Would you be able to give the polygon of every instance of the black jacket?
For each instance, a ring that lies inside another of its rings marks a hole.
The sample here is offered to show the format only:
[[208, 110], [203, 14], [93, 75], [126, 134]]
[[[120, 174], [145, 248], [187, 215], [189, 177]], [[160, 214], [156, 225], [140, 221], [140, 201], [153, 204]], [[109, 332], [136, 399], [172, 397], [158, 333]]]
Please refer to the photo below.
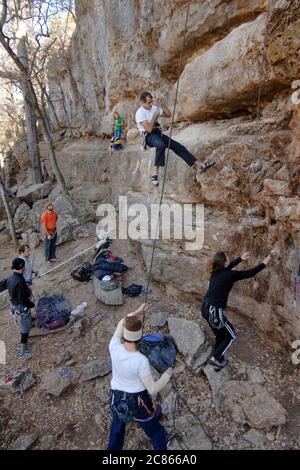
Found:
[[233, 268], [239, 264], [243, 260], [239, 257], [231, 262], [227, 267], [218, 271], [211, 275], [209, 287], [204, 299], [209, 304], [219, 308], [226, 308], [229, 294], [235, 282], [240, 280], [249, 278], [253, 277], [266, 267], [264, 263], [261, 263], [252, 269], [240, 271], [238, 270], [233, 270]]
[[34, 308], [34, 303], [30, 301], [31, 292], [26, 283], [22, 274], [15, 271], [12, 276], [7, 279], [7, 287], [9, 292], [11, 303], [15, 306], [21, 305], [28, 308]]

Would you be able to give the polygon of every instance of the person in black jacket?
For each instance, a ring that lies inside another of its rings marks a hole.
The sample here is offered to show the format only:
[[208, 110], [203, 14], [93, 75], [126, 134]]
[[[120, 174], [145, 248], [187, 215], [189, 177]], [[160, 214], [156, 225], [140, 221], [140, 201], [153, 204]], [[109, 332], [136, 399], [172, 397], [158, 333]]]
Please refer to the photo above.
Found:
[[20, 325], [21, 342], [20, 357], [32, 357], [27, 348], [28, 337], [32, 326], [31, 311], [30, 309], [34, 307], [34, 304], [31, 300], [31, 292], [23, 276], [23, 274], [25, 267], [25, 261], [21, 258], [15, 258], [12, 263], [12, 268], [14, 272], [12, 276], [7, 279], [7, 287], [9, 291], [11, 304], [10, 311], [13, 316], [19, 321]]
[[250, 252], [245, 252], [242, 256], [237, 258], [230, 262], [227, 256], [224, 252], [220, 251], [215, 254], [209, 266], [209, 270], [211, 274], [208, 290], [204, 298], [201, 309], [203, 317], [207, 320], [216, 337], [215, 346], [213, 354], [208, 363], [219, 368], [225, 367], [228, 362], [225, 358], [224, 354], [236, 338], [235, 330], [227, 318], [224, 311], [226, 308], [229, 294], [235, 282], [244, 279], [252, 278], [267, 266], [271, 259], [271, 256], [266, 257], [263, 262], [251, 269], [247, 270], [233, 270], [234, 267], [250, 257]]

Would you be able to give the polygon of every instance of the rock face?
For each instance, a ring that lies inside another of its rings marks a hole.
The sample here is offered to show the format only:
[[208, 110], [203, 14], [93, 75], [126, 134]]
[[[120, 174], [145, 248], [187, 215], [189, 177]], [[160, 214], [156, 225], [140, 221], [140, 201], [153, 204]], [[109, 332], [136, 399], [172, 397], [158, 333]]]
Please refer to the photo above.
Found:
[[211, 348], [207, 344], [205, 336], [197, 323], [187, 320], [170, 316], [168, 319], [168, 324], [170, 336], [172, 336], [179, 351], [185, 357], [187, 365], [188, 365], [196, 369], [202, 365], [208, 357]]
[[21, 187], [18, 189], [17, 196], [20, 199], [26, 202], [30, 202], [31, 203], [43, 198], [47, 197], [50, 192], [52, 188], [52, 184], [50, 182], [47, 182], [43, 183], [30, 185], [26, 187]]
[[98, 377], [102, 377], [110, 373], [111, 371], [111, 362], [109, 357], [108, 359], [103, 362], [97, 361], [92, 361], [85, 365], [83, 369], [82, 370], [81, 377], [83, 381], [88, 381]]
[[[282, 261], [273, 264], [257, 276], [255, 294], [252, 300], [251, 281], [237, 283], [230, 296], [229, 307], [249, 317], [249, 307], [253, 302], [258, 329], [272, 341], [286, 345], [300, 336], [300, 304], [293, 305], [293, 284], [300, 260], [299, 140], [300, 132], [300, 104], [291, 101], [292, 83], [300, 78], [299, 56], [300, 0], [267, 0], [191, 2], [183, 61], [183, 71], [180, 78], [176, 121], [173, 136], [184, 145], [201, 161], [217, 161], [216, 167], [205, 175], [187, 166], [170, 151], [163, 203], [177, 204], [174, 210], [179, 215], [185, 204], [204, 204], [204, 239], [199, 238], [200, 247], [186, 245], [187, 233], [182, 237], [173, 236], [157, 242], [151, 278], [175, 290], [195, 296], [203, 296], [207, 287], [208, 275], [205, 270], [208, 259], [221, 248], [234, 258], [252, 244], [252, 265], [260, 262], [271, 248], [278, 251]], [[144, 89], [159, 90], [165, 95], [167, 104], [172, 108], [188, 0], [168, 0], [162, 4], [156, 0], [129, 1], [125, 11], [122, 2], [98, 0], [94, 2], [76, 2], [77, 23], [66, 59], [54, 56], [49, 66], [49, 86], [60, 122], [67, 122], [62, 103], [62, 91], [69, 120], [85, 137], [73, 141], [62, 150], [58, 150], [59, 163], [63, 173], [75, 183], [81, 194], [90, 193], [88, 203], [95, 207], [98, 202], [110, 202], [118, 208], [118, 196], [127, 194], [128, 204], [144, 204], [150, 215], [151, 205], [159, 202], [159, 193], [150, 180], [154, 151], [140, 152], [141, 140], [134, 129], [134, 114], [138, 104], [138, 95]], [[127, 121], [129, 131], [126, 149], [109, 156], [107, 143], [87, 135], [110, 135], [112, 111], [119, 110]], [[83, 217], [66, 210], [67, 228], [62, 228], [66, 238], [77, 230], [76, 223], [83, 224]], [[151, 261], [152, 240], [139, 238], [140, 252], [148, 270]], [[92, 222], [87, 215], [82, 233], [88, 233]], [[19, 223], [24, 226], [28, 215], [23, 207], [25, 217]], [[250, 267], [250, 262], [242, 266]]]
[[[193, 416], [188, 415], [186, 416], [182, 416], [176, 419], [176, 431], [179, 433], [183, 443], [191, 450], [212, 450], [212, 444], [209, 438], [206, 434], [202, 426], [198, 420]], [[171, 450], [180, 450], [181, 448], [179, 444], [175, 438], [171, 443], [168, 449]]]
[[49, 373], [46, 373], [42, 378], [41, 385], [41, 389], [50, 395], [57, 397], [61, 396], [74, 382], [74, 373], [68, 369], [69, 373], [67, 374], [62, 373], [63, 369], [55, 369]]
[[38, 438], [38, 435], [33, 433], [24, 436], [20, 436], [16, 441], [14, 441], [10, 447], [10, 450], [27, 450], [35, 443]]
[[252, 428], [270, 431], [272, 427], [282, 425], [286, 423], [286, 412], [282, 405], [271, 396], [264, 387], [258, 384], [253, 384], [246, 382], [241, 382], [234, 380], [230, 380], [219, 390], [219, 396], [224, 412], [230, 414], [234, 421], [241, 424], [247, 423]]

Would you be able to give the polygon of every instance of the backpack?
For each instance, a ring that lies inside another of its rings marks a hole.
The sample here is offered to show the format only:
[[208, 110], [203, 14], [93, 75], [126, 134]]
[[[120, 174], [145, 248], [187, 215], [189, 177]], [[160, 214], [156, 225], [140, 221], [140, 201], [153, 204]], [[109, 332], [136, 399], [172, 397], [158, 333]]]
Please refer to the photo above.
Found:
[[37, 324], [38, 328], [55, 329], [65, 325], [69, 321], [71, 310], [70, 304], [64, 297], [62, 294], [52, 294], [54, 295], [47, 296], [40, 298], [36, 307], [37, 317]]
[[117, 137], [113, 137], [111, 140], [111, 147], [115, 150], [122, 150], [123, 148], [122, 141], [123, 140]]
[[79, 267], [72, 270], [71, 275], [73, 278], [80, 282], [83, 282], [88, 281], [91, 279], [93, 272], [92, 266], [89, 262], [85, 262], [80, 266]]
[[144, 335], [138, 345], [138, 350], [147, 357], [149, 361], [151, 366], [161, 373], [165, 372], [168, 368], [173, 366], [175, 362], [176, 358], [176, 349], [174, 341], [172, 337], [164, 335], [163, 333], [151, 333], [153, 334]]
[[143, 289], [143, 287], [142, 285], [132, 284], [126, 288], [122, 288], [122, 293], [128, 295], [132, 297], [138, 296], [142, 293]]
[[7, 279], [3, 279], [5, 280], [0, 281], [0, 293], [6, 290], [7, 290]]

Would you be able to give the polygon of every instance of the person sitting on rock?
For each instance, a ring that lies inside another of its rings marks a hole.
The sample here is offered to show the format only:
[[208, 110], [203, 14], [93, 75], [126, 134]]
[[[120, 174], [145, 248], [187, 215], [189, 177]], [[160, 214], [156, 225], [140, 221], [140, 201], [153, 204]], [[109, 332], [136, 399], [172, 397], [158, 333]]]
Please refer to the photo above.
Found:
[[20, 258], [15, 258], [12, 263], [12, 269], [14, 270], [14, 274], [7, 279], [7, 286], [9, 293], [11, 305], [10, 312], [19, 323], [20, 325], [20, 333], [21, 337], [20, 344], [21, 348], [19, 353], [20, 357], [27, 358], [31, 357], [31, 353], [27, 350], [27, 344], [29, 333], [32, 327], [31, 309], [36, 305], [31, 300], [31, 292], [25, 281], [23, 276], [25, 267], [25, 260]]
[[[158, 171], [160, 166], [165, 166], [165, 152], [169, 144], [169, 137], [163, 134], [158, 119], [161, 116], [170, 118], [172, 114], [169, 108], [164, 103], [162, 99], [158, 99], [158, 106], [153, 105], [153, 96], [145, 90], [140, 96], [141, 107], [137, 111], [135, 117], [138, 129], [144, 138], [145, 145], [147, 146], [156, 148], [156, 152], [154, 168], [154, 174], [150, 177], [154, 186], [158, 186], [159, 182], [158, 177]], [[171, 138], [170, 145], [170, 149], [183, 159], [189, 166], [195, 165], [200, 168], [200, 172], [204, 172], [216, 164], [216, 162], [207, 163], [203, 165], [182, 145]]]
[[167, 436], [164, 428], [159, 422], [159, 413], [151, 397], [161, 391], [170, 380], [172, 373], [172, 368], [167, 369], [162, 375], [158, 381], [154, 382], [151, 372], [148, 358], [137, 350], [137, 343], [142, 337], [142, 323], [138, 316], [146, 309], [146, 304], [142, 304], [137, 310], [129, 314], [120, 321], [109, 345], [109, 350], [112, 363], [112, 373], [110, 399], [110, 405], [112, 413], [112, 420], [107, 451], [122, 450], [124, 442], [126, 422], [133, 421], [137, 422], [149, 438], [154, 450], [167, 450]]
[[218, 368], [224, 368], [228, 363], [224, 356], [225, 353], [236, 338], [236, 334], [232, 325], [228, 320], [225, 313], [229, 294], [235, 282], [253, 277], [265, 268], [271, 259], [271, 256], [266, 257], [263, 262], [251, 269], [247, 270], [234, 270], [233, 268], [243, 261], [249, 259], [250, 252], [245, 252], [242, 256], [237, 258], [230, 262], [227, 256], [223, 251], [219, 251], [214, 256], [212, 260], [208, 265], [208, 269], [211, 275], [210, 278], [208, 290], [204, 298], [201, 309], [202, 315], [206, 320], [216, 336], [215, 345], [213, 354], [208, 363]]
[[122, 132], [125, 125], [124, 119], [120, 116], [119, 112], [115, 111], [113, 114], [113, 120], [114, 118], [113, 127], [113, 137], [117, 138], [115, 139], [120, 139], [122, 136]]
[[54, 209], [52, 202], [48, 201], [45, 205], [45, 212], [41, 216], [42, 233], [44, 240], [45, 254], [45, 258], [47, 262], [53, 262], [57, 261], [56, 256], [57, 227], [58, 214]]

